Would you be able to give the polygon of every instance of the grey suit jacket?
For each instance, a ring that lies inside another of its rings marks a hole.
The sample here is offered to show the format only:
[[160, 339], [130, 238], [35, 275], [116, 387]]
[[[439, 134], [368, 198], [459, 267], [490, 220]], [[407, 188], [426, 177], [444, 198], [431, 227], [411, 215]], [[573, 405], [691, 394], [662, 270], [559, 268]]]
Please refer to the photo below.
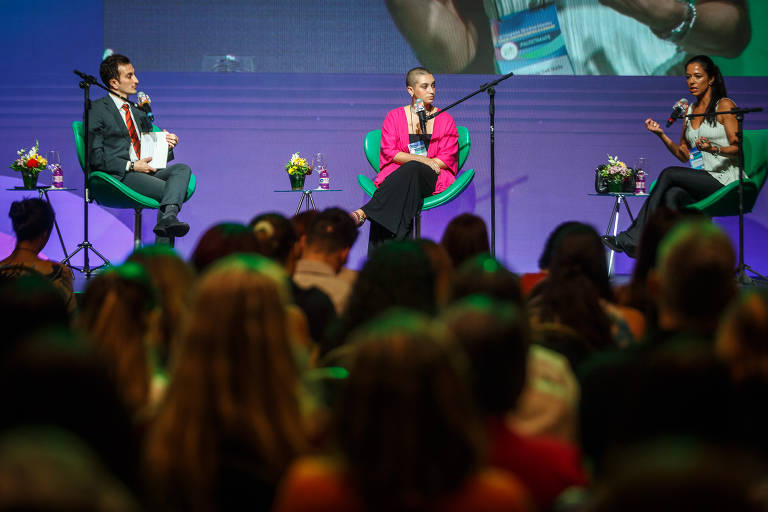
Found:
[[[112, 99], [108, 95], [92, 102], [89, 117], [89, 165], [91, 171], [100, 171], [115, 175], [122, 179], [126, 172], [126, 165], [130, 160], [130, 137], [123, 118], [123, 114], [117, 107]], [[131, 106], [131, 111], [137, 124], [137, 130], [143, 132], [151, 131], [152, 125], [144, 112]], [[168, 161], [172, 160], [173, 154], [169, 152]]]

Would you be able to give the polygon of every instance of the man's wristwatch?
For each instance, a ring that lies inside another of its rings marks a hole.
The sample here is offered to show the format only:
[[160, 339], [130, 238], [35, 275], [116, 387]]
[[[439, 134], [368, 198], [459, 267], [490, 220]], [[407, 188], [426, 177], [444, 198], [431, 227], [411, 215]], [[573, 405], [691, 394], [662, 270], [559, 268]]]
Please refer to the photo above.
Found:
[[677, 2], [686, 4], [686, 16], [680, 24], [668, 31], [653, 31], [660, 38], [675, 43], [681, 42], [690, 32], [697, 18], [697, 12], [695, 4], [695, 0], [676, 0]]
[[135, 162], [133, 161], [130, 162], [129, 171], [134, 171], [134, 166]]

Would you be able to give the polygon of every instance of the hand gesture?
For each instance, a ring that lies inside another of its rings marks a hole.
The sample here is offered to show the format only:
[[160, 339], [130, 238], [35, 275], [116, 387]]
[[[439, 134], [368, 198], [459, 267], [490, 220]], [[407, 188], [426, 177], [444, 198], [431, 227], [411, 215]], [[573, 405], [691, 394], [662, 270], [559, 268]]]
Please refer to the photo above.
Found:
[[714, 152], [716, 147], [712, 145], [708, 138], [704, 137], [699, 137], [695, 142], [696, 147], [701, 151]]
[[648, 131], [657, 135], [661, 135], [664, 133], [662, 128], [657, 122], [650, 118], [645, 120], [645, 126]]
[[137, 172], [148, 173], [152, 173], [156, 172], [156, 169], [150, 166], [149, 163], [152, 159], [152, 157], [145, 157], [145, 158], [138, 160], [134, 163], [134, 167], [133, 170]]

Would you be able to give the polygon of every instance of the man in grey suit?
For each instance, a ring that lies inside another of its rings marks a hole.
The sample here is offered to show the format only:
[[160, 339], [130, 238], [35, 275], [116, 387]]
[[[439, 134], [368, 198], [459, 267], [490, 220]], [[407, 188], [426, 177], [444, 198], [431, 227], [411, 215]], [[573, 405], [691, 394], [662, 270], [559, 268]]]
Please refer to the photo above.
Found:
[[[186, 164], [173, 164], [159, 170], [151, 166], [152, 157], [140, 158], [140, 132], [151, 132], [151, 123], [144, 112], [134, 107], [122, 99], [136, 94], [138, 81], [133, 67], [128, 58], [122, 55], [116, 54], [105, 59], [100, 65], [100, 77], [111, 93], [92, 103], [89, 116], [90, 170], [106, 172], [116, 177], [129, 187], [139, 193], [156, 199], [160, 204], [157, 223], [153, 230], [158, 241], [174, 237], [184, 236], [189, 230], [189, 225], [176, 218], [186, 196], [191, 170]], [[166, 133], [169, 149], [168, 161], [173, 159], [172, 150], [180, 140], [175, 134]]]

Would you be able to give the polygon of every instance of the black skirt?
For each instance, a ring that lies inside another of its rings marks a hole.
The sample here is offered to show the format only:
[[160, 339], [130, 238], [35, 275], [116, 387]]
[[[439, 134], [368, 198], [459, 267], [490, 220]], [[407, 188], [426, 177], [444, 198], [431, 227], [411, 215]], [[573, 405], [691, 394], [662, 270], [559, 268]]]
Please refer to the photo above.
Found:
[[371, 223], [369, 239], [369, 249], [389, 240], [402, 240], [408, 238], [412, 231], [414, 218], [423, 206], [423, 200], [434, 193], [438, 176], [432, 168], [420, 162], [410, 161], [402, 165], [385, 179], [378, 188], [368, 203], [361, 208]]

